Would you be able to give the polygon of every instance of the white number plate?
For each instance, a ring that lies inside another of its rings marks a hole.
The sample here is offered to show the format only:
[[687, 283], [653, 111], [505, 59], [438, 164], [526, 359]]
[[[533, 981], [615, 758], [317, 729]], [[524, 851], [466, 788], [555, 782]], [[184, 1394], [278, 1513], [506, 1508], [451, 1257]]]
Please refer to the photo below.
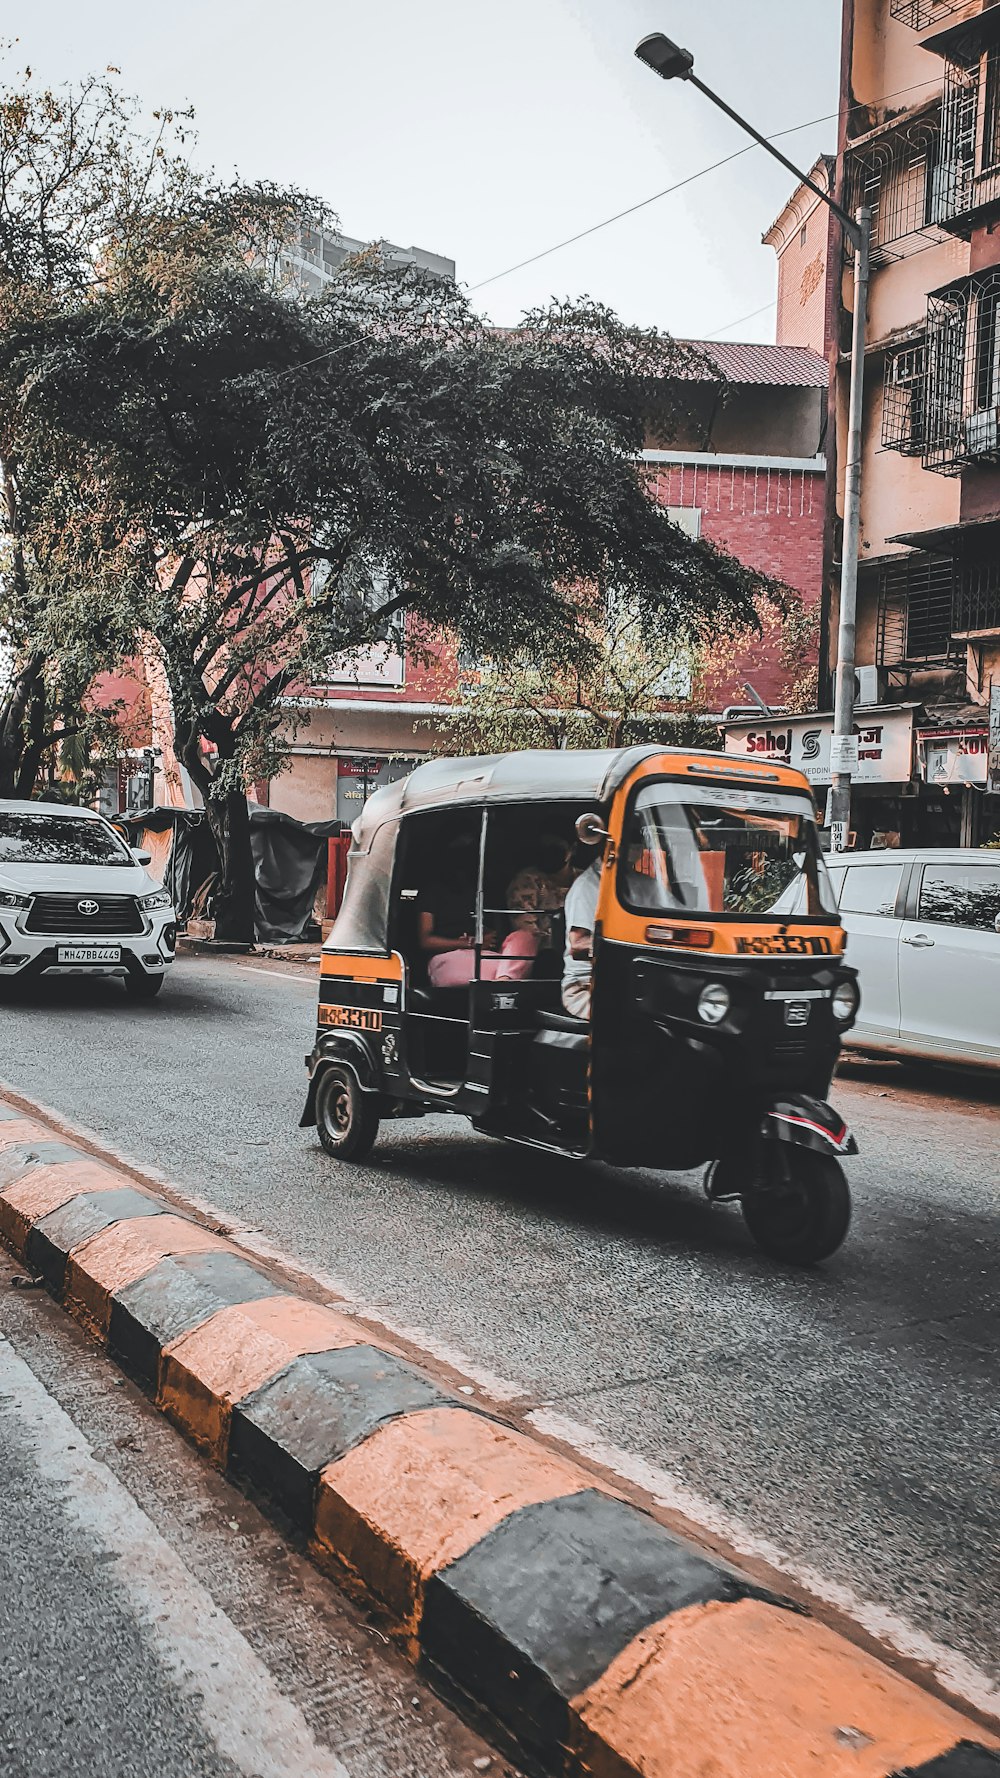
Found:
[[57, 955], [58, 964], [118, 964], [121, 960], [121, 947], [114, 945], [59, 945]]

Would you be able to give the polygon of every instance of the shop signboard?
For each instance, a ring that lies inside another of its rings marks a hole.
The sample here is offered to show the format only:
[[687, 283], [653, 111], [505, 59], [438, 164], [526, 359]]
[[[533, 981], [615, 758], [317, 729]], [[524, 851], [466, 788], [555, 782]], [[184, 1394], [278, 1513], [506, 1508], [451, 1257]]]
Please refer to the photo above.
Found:
[[989, 746], [988, 729], [984, 728], [917, 731], [924, 776], [929, 784], [944, 786], [969, 784], [985, 787], [987, 783]]
[[[728, 753], [789, 765], [803, 773], [814, 787], [830, 785], [833, 715], [812, 713], [804, 716], [773, 716], [741, 719], [726, 725], [725, 748]], [[858, 713], [852, 732], [857, 744], [857, 765], [851, 768], [852, 781], [857, 784], [895, 784], [910, 781], [912, 769], [913, 735], [913, 706], [865, 709]]]
[[993, 683], [991, 688], [989, 712], [988, 781], [990, 789], [995, 792], [1000, 792], [1000, 683]]
[[347, 823], [353, 823], [367, 799], [375, 790], [410, 774], [419, 762], [415, 759], [358, 754], [337, 756], [337, 818]]

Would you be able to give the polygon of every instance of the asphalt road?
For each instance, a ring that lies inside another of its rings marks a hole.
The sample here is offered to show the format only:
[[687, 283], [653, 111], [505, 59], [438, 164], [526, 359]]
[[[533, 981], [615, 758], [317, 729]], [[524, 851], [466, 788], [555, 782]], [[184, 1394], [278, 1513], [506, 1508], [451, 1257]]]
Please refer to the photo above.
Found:
[[850, 1064], [833, 1094], [857, 1131], [863, 1154], [849, 1165], [857, 1212], [848, 1245], [821, 1270], [785, 1272], [756, 1252], [735, 1209], [705, 1204], [696, 1179], [586, 1169], [477, 1138], [462, 1121], [438, 1118], [387, 1126], [367, 1165], [332, 1164], [297, 1124], [304, 1092], [303, 1054], [312, 1042], [315, 980], [223, 960], [181, 960], [158, 1003], [135, 1007], [115, 987], [45, 987], [0, 1011], [0, 1080], [57, 1109], [336, 1279], [354, 1299], [509, 1383], [518, 1408], [544, 1431], [567, 1438], [739, 1549], [764, 1557], [903, 1652], [934, 1667], [956, 1692], [1000, 1716], [997, 1507], [1000, 1173], [1000, 1087], [996, 1081], [911, 1075], [891, 1064]]
[[0, 1770], [6, 1778], [429, 1778], [515, 1777], [510, 1768], [441, 1704], [379, 1631], [337, 1594], [305, 1557], [287, 1545], [254, 1506], [213, 1472], [43, 1293], [12, 1289], [16, 1268], [0, 1254], [0, 1473], [3, 1477], [3, 1534], [0, 1538]]

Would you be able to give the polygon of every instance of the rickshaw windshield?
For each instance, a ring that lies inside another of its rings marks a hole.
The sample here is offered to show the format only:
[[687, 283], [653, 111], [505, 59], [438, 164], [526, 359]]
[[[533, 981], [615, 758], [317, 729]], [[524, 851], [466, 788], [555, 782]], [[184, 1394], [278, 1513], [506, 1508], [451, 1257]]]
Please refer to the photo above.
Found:
[[804, 796], [787, 793], [651, 782], [641, 788], [632, 803], [626, 823], [617, 879], [619, 897], [626, 907], [644, 912], [742, 916], [821, 917], [836, 915], [837, 905], [823, 859], [811, 803]]

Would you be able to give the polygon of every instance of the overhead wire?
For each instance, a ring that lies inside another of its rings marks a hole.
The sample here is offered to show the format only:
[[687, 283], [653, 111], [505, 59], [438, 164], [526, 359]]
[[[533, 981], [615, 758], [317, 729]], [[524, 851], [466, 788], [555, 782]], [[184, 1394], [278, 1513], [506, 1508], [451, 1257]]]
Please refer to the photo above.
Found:
[[[639, 211], [706, 176], [757, 148], [758, 143], [750, 142], [741, 148], [627, 208], [467, 288], [470, 294], [531, 265]], [[774, 133], [766, 140], [775, 141], [825, 122], [838, 120], [844, 108]], [[316, 355], [277, 374], [288, 375], [349, 349], [358, 342], [350, 341]], [[877, 104], [938, 84], [933, 78], [882, 95], [870, 103]], [[705, 337], [711, 338], [764, 312], [774, 306], [773, 302], [728, 324]]]
[[[759, 145], [753, 141], [743, 147], [652, 195], [484, 279], [468, 287], [471, 294], [578, 242], [678, 191], [748, 153], [753, 152]], [[826, 122], [839, 120], [844, 107], [835, 111], [774, 133], [767, 138], [770, 143]], [[934, 78], [880, 96], [873, 104], [882, 104], [891, 99], [938, 84]]]

